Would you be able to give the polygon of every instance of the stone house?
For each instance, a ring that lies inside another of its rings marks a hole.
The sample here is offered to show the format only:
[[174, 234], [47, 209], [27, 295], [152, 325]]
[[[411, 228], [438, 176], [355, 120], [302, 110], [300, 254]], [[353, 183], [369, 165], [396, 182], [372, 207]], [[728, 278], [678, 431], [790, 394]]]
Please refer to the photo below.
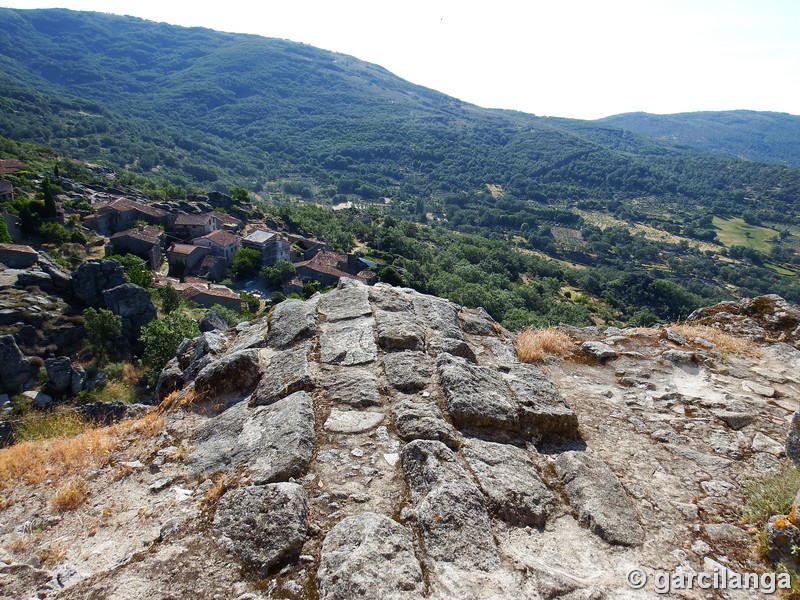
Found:
[[298, 276], [304, 281], [318, 281], [323, 285], [332, 285], [342, 277], [356, 279], [368, 285], [374, 284], [377, 280], [377, 276], [371, 270], [363, 269], [363, 265], [358, 258], [352, 255], [346, 255], [333, 252], [319, 251], [310, 260], [294, 263]]
[[191, 240], [193, 245], [202, 246], [210, 248], [211, 254], [223, 258], [229, 265], [234, 255], [240, 247], [240, 238], [233, 234], [223, 230], [216, 230]]
[[242, 300], [238, 295], [225, 286], [217, 286], [197, 284], [187, 286], [181, 295], [185, 298], [205, 308], [210, 308], [216, 304], [238, 312], [242, 310]]
[[169, 274], [176, 276], [183, 276], [191, 273], [201, 262], [206, 255], [210, 254], [210, 249], [202, 246], [196, 246], [192, 244], [173, 243], [169, 247], [166, 253], [169, 266]]
[[91, 219], [87, 219], [87, 223], [101, 233], [115, 233], [130, 229], [135, 221], [143, 221], [151, 225], [166, 226], [169, 214], [165, 211], [148, 205], [125, 198], [121, 198], [97, 206], [95, 214]]
[[30, 267], [37, 263], [39, 257], [38, 252], [29, 246], [23, 245], [0, 243], [0, 263], [10, 268], [25, 269]]
[[147, 261], [151, 269], [158, 269], [162, 259], [162, 244], [164, 236], [164, 231], [158, 228], [149, 226], [140, 226], [140, 227], [119, 232], [112, 235], [106, 249], [106, 255], [119, 254], [133, 254], [142, 258]]
[[269, 266], [273, 265], [279, 260], [290, 260], [291, 254], [291, 249], [289, 241], [279, 234], [275, 232], [259, 229], [255, 229], [241, 240], [241, 247], [253, 249], [259, 251], [262, 257], [262, 265]]
[[0, 201], [13, 201], [13, 184], [6, 180], [0, 178]]
[[207, 234], [211, 232], [222, 228], [222, 222], [210, 212], [198, 215], [193, 215], [181, 214], [176, 217], [171, 228], [176, 237], [181, 239], [190, 240]]
[[240, 234], [244, 226], [244, 222], [241, 220], [228, 214], [217, 211], [213, 211], [208, 213], [218, 220], [221, 224], [219, 228], [226, 231], [236, 234]]

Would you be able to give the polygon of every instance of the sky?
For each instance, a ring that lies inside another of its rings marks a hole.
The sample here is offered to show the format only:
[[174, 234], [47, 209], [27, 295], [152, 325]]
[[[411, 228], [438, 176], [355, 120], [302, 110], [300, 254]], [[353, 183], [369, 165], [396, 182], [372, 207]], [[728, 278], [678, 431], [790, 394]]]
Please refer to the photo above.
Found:
[[15, 8], [67, 8], [130, 15], [160, 22], [287, 39], [350, 55], [381, 66], [407, 80], [484, 107], [512, 109], [540, 115], [588, 119], [635, 111], [663, 114], [692, 111], [745, 109], [785, 112], [800, 116], [800, 0], [486, 0], [475, 2], [460, 0], [241, 0], [178, 2], [166, 0], [0, 0], [0, 6]]

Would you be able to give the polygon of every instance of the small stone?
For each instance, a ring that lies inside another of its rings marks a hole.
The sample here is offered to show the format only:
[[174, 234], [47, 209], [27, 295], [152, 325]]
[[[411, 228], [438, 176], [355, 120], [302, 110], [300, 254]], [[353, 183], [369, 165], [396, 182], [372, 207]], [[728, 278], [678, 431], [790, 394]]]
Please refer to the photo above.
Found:
[[617, 356], [617, 352], [608, 345], [598, 341], [586, 341], [580, 347], [582, 352], [602, 363], [615, 359]]
[[399, 461], [400, 457], [399, 453], [384, 453], [383, 456], [384, 459], [390, 466], [394, 467], [397, 463]]
[[364, 456], [364, 452], [363, 449], [359, 448], [353, 448], [350, 453], [354, 456], [360, 458]]
[[668, 340], [671, 341], [677, 345], [682, 346], [686, 344], [686, 339], [683, 335], [672, 329], [668, 328], [666, 330], [666, 335]]
[[753, 452], [761, 452], [770, 454], [777, 457], [782, 456], [785, 452], [783, 445], [760, 432], [755, 433], [751, 446]]
[[711, 412], [732, 429], [737, 431], [743, 428], [753, 422], [754, 418], [752, 414], [741, 412], [721, 410], [716, 410]]
[[172, 483], [173, 479], [169, 477], [164, 477], [158, 479], [148, 486], [148, 490], [152, 493], [157, 493], [167, 488]]
[[329, 417], [324, 424], [324, 428], [328, 431], [336, 433], [360, 433], [374, 428], [382, 421], [384, 417], [383, 413], [358, 411], [341, 411], [336, 409], [332, 409]]
[[680, 365], [696, 363], [696, 357], [694, 353], [680, 350], [668, 350], [661, 354], [661, 358], [666, 361]]
[[692, 551], [696, 554], [702, 556], [706, 555], [712, 552], [712, 548], [707, 543], [702, 540], [695, 540], [691, 546]]

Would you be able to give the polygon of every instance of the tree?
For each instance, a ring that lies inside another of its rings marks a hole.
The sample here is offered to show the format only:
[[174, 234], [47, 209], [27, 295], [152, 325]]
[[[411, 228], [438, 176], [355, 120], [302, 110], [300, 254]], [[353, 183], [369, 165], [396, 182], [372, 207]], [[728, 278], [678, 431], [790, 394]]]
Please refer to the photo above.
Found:
[[246, 189], [239, 186], [234, 186], [229, 189], [228, 193], [234, 202], [245, 203], [249, 201], [249, 194]]
[[180, 305], [180, 295], [170, 282], [168, 282], [165, 287], [157, 288], [155, 292], [157, 296], [161, 301], [162, 305], [162, 310], [166, 315], [177, 309]]
[[296, 275], [296, 270], [293, 264], [287, 260], [281, 259], [274, 264], [276, 265], [264, 267], [260, 272], [260, 276], [266, 283], [272, 287], [276, 287], [286, 280], [290, 279]]
[[149, 369], [152, 379], [156, 378], [169, 360], [174, 357], [183, 339], [196, 337], [200, 335], [198, 324], [190, 318], [179, 312], [175, 311], [168, 314], [164, 319], [152, 321], [143, 328], [139, 339], [145, 346], [141, 359], [143, 364]]
[[130, 282], [144, 288], [148, 288], [152, 286], [152, 274], [145, 260], [135, 255], [128, 254], [122, 255], [113, 255], [109, 257], [118, 261], [122, 264]]
[[256, 313], [260, 307], [260, 299], [253, 294], [246, 292], [242, 291], [239, 295], [242, 300], [246, 305], [250, 313]]
[[399, 272], [393, 266], [387, 266], [379, 271], [378, 276], [379, 280], [394, 286], [401, 286], [405, 285], [403, 278]]
[[0, 218], [0, 243], [14, 243], [11, 237], [6, 224], [5, 219]]
[[237, 278], [246, 278], [254, 276], [258, 273], [261, 263], [261, 253], [256, 250], [248, 248], [241, 248], [233, 257], [231, 264], [231, 272]]
[[56, 217], [58, 213], [55, 199], [55, 195], [60, 189], [57, 185], [52, 184], [48, 176], [45, 176], [42, 181], [41, 189], [44, 199], [44, 210], [42, 214], [43, 217], [48, 218]]
[[102, 360], [106, 360], [108, 353], [108, 347], [112, 344], [114, 340], [120, 336], [122, 327], [122, 320], [121, 316], [117, 315], [106, 309], [87, 308], [84, 313], [85, 330], [88, 342], [93, 351], [99, 355]]

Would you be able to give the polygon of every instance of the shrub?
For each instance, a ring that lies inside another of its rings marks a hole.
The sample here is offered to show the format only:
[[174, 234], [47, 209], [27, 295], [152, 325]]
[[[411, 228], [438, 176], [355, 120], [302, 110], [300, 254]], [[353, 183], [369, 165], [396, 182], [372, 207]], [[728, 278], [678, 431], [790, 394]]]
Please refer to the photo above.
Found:
[[568, 355], [574, 350], [574, 342], [568, 334], [554, 327], [536, 330], [527, 329], [517, 337], [516, 348], [519, 359], [523, 362], [535, 362], [544, 360], [548, 356], [559, 356], [563, 357]]
[[119, 261], [123, 266], [126, 274], [130, 282], [144, 288], [148, 288], [152, 286], [152, 274], [146, 261], [140, 257], [130, 254], [114, 255], [108, 257]]
[[90, 346], [102, 359], [106, 358], [109, 345], [120, 335], [122, 326], [122, 318], [106, 309], [87, 308], [84, 313], [86, 335]]
[[186, 338], [193, 338], [200, 335], [198, 324], [190, 318], [178, 312], [172, 312], [161, 320], [153, 320], [143, 328], [139, 339], [144, 344], [145, 348], [141, 358], [142, 362], [150, 371], [151, 378], [155, 379], [169, 360], [174, 357], [181, 342]]
[[87, 429], [87, 425], [76, 412], [61, 412], [63, 413], [37, 414], [28, 416], [19, 422], [14, 431], [16, 439], [30, 441], [79, 435]]

